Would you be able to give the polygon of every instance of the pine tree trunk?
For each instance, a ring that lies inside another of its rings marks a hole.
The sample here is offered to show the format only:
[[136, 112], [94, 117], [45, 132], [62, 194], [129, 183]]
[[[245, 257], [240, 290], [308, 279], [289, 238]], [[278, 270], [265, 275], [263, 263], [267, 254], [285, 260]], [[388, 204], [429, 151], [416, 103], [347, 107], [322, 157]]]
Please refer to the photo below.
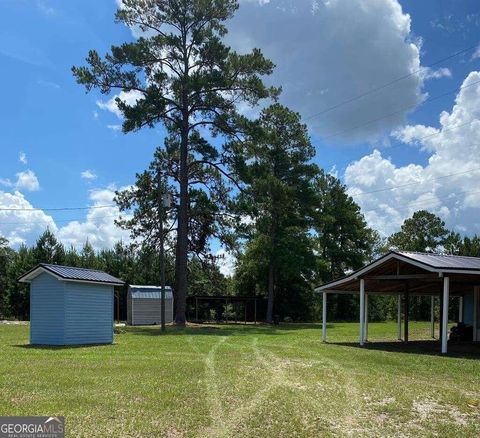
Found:
[[188, 145], [188, 115], [184, 115], [182, 126], [180, 153], [180, 199], [178, 215], [178, 223], [176, 261], [176, 305], [175, 324], [181, 326], [185, 326], [186, 322], [186, 308], [187, 286], [188, 240]]
[[175, 324], [179, 326], [185, 326], [186, 322], [186, 302], [188, 283], [187, 273], [188, 265], [188, 231], [189, 209], [189, 199], [188, 195], [189, 185], [189, 172], [188, 165], [189, 143], [189, 107], [188, 92], [186, 88], [189, 80], [189, 58], [187, 46], [187, 30], [184, 26], [181, 31], [182, 39], [183, 65], [183, 83], [184, 87], [182, 91], [181, 105], [182, 109], [181, 136], [180, 152], [179, 175], [179, 194], [180, 198], [178, 216], [176, 263], [176, 287], [177, 297], [175, 319]]
[[271, 237], [271, 250], [269, 266], [268, 281], [268, 294], [267, 309], [266, 322], [270, 324], [273, 322], [273, 317], [274, 303], [275, 293], [276, 273], [275, 262], [276, 254], [275, 256], [277, 241], [277, 234], [278, 218], [276, 213], [273, 213], [272, 218]]
[[268, 280], [268, 296], [267, 309], [266, 322], [270, 324], [273, 322], [273, 318], [274, 296], [274, 266], [273, 261], [270, 261], [269, 267]]

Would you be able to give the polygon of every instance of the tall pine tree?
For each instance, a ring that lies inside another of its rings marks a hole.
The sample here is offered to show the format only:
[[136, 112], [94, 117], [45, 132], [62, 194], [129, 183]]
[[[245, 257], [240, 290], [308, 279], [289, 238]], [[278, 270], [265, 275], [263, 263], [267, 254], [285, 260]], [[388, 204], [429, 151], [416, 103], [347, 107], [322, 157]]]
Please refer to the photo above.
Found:
[[289, 278], [294, 277], [301, 283], [309, 277], [304, 275], [309, 268], [313, 270], [313, 252], [307, 235], [309, 230], [310, 206], [315, 198], [311, 181], [319, 169], [309, 161], [314, 157], [315, 151], [310, 141], [306, 126], [302, 124], [299, 115], [278, 104], [274, 104], [262, 111], [256, 126], [245, 141], [232, 145], [239, 159], [237, 163], [237, 171], [246, 185], [239, 197], [240, 204], [253, 220], [254, 226], [253, 239], [247, 247], [246, 255], [263, 261], [266, 265], [268, 299], [266, 321], [272, 322], [276, 294], [286, 293], [285, 287]]
[[170, 143], [176, 145], [174, 159], [178, 174], [178, 188], [179, 198], [177, 216], [176, 269], [176, 311], [175, 320], [178, 325], [185, 325], [187, 278], [189, 213], [189, 175], [200, 167], [213, 169], [228, 178], [225, 168], [225, 158], [221, 152], [206, 140], [199, 142], [206, 128], [214, 136], [236, 136], [239, 131], [237, 105], [242, 102], [252, 105], [257, 104], [258, 100], [277, 95], [277, 90], [268, 88], [262, 83], [261, 76], [270, 74], [274, 65], [264, 58], [259, 49], [244, 55], [237, 54], [221, 41], [227, 32], [224, 22], [233, 16], [238, 4], [237, 0], [123, 0], [124, 7], [116, 13], [117, 21], [144, 31], [143, 35], [135, 41], [112, 47], [111, 52], [102, 59], [96, 51], [90, 51], [87, 61], [89, 65], [72, 69], [78, 82], [90, 90], [97, 87], [103, 94], [116, 90], [137, 94], [138, 100], [131, 105], [117, 97], [117, 104], [124, 117], [123, 132], [129, 132], [162, 123], [169, 133]]

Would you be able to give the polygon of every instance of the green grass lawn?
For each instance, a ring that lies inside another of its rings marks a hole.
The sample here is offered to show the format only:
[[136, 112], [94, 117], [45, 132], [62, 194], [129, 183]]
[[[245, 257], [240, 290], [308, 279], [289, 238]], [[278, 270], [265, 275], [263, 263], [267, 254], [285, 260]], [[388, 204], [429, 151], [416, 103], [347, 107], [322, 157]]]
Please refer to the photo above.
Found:
[[[67, 437], [180, 437], [184, 436], [211, 437], [243, 436], [251, 437], [394, 436], [480, 436], [480, 355], [466, 358], [359, 348], [355, 345], [342, 344], [357, 341], [358, 324], [339, 323], [328, 326], [329, 344], [321, 344], [319, 325], [290, 325], [274, 328], [259, 326], [220, 326], [192, 327], [181, 331], [170, 327], [164, 336], [158, 328], [134, 328], [116, 336], [114, 345], [76, 348], [28, 348], [28, 326], [0, 326], [0, 415], [62, 415], [66, 417]], [[393, 323], [370, 324], [370, 340], [395, 339], [397, 326]], [[428, 323], [411, 323], [411, 338], [428, 338]]]

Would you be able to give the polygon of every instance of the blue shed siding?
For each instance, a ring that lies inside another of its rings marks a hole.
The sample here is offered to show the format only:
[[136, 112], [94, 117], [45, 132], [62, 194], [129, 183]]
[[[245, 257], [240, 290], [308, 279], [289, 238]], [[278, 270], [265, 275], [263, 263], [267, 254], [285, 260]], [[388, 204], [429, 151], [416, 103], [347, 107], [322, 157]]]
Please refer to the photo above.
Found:
[[31, 344], [44, 345], [65, 345], [64, 332], [64, 326], [65, 322], [64, 315], [64, 296], [65, 284], [48, 274], [44, 273], [38, 276], [31, 284], [30, 293], [30, 340]]
[[114, 290], [113, 286], [94, 284], [67, 282], [65, 285], [65, 343], [69, 345], [78, 344], [92, 344], [113, 343], [113, 320], [114, 298]]

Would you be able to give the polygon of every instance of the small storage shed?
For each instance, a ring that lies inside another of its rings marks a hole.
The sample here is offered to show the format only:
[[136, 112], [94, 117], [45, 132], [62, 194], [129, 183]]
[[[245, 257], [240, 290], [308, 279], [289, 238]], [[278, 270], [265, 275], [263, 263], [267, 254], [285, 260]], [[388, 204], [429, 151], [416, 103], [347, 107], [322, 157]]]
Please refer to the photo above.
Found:
[[113, 320], [114, 286], [123, 286], [124, 282], [104, 272], [86, 269], [47, 264], [40, 264], [19, 278], [19, 282], [30, 283], [30, 343], [37, 345], [68, 345], [105, 344], [113, 342]]
[[[161, 286], [154, 286], [133, 285], [129, 286], [127, 301], [127, 323], [130, 325], [152, 325], [161, 324]], [[165, 323], [169, 323], [173, 321], [173, 294], [170, 286], [165, 286]]]

